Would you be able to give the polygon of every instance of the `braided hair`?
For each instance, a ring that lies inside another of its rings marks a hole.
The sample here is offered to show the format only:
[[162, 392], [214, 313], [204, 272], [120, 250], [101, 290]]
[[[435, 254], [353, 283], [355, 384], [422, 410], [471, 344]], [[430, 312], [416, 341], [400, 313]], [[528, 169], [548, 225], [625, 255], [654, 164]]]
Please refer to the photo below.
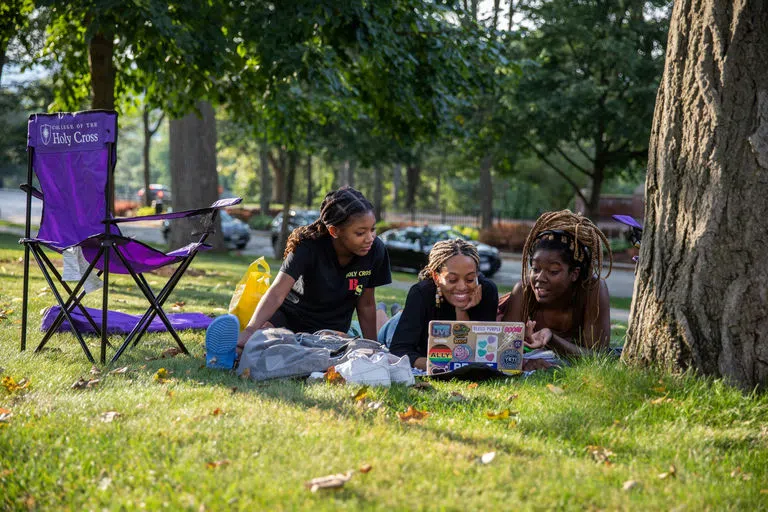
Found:
[[329, 226], [341, 226], [352, 216], [374, 211], [373, 206], [360, 191], [348, 186], [343, 186], [337, 190], [327, 193], [321, 204], [320, 217], [311, 224], [294, 229], [287, 240], [284, 258], [294, 251], [301, 241], [308, 239], [317, 239], [327, 235]]
[[[532, 319], [538, 305], [529, 276], [529, 269], [532, 263], [534, 253], [538, 250], [550, 250], [558, 253], [571, 270], [578, 267], [579, 275], [572, 300], [576, 314], [577, 326], [580, 331], [584, 323], [584, 308], [588, 294], [598, 286], [600, 280], [608, 277], [612, 269], [612, 256], [607, 238], [593, 222], [579, 213], [573, 213], [569, 209], [542, 214], [531, 230], [525, 242], [522, 261], [523, 303], [523, 319]], [[608, 273], [602, 277], [603, 249], [607, 252], [609, 259]]]
[[419, 272], [419, 280], [431, 279], [433, 272], [439, 273], [442, 268], [451, 257], [458, 255], [462, 255], [467, 256], [473, 259], [477, 267], [479, 267], [480, 261], [479, 255], [475, 246], [469, 242], [460, 238], [445, 240], [436, 242], [430, 251], [427, 265]]

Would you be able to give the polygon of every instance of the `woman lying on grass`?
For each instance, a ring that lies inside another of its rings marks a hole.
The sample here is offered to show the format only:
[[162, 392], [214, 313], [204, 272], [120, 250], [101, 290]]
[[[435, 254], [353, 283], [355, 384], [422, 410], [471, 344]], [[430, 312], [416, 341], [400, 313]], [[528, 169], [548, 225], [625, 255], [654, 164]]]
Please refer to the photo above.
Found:
[[[607, 251], [610, 263], [607, 276], [612, 268], [612, 257], [606, 237], [589, 219], [568, 210], [544, 213], [537, 221], [526, 240], [523, 252], [522, 281], [515, 285], [507, 302], [502, 321], [526, 322], [525, 345], [531, 349], [550, 349], [562, 357], [576, 357], [607, 349], [610, 341], [610, 310], [608, 289], [602, 276], [603, 248]], [[523, 369], [534, 369], [548, 365], [529, 359]]]
[[[229, 315], [217, 318], [210, 326], [206, 336], [207, 351], [220, 353], [230, 347], [234, 360], [235, 342], [240, 353], [248, 340], [257, 330], [272, 327], [283, 327], [295, 332], [314, 332], [327, 329], [345, 333], [349, 330], [353, 313], [356, 309], [363, 337], [376, 340], [377, 328], [374, 288], [391, 282], [389, 259], [385, 246], [376, 236], [373, 206], [360, 192], [350, 187], [343, 187], [327, 194], [322, 203], [320, 217], [310, 225], [296, 228], [288, 239], [283, 263], [275, 280], [260, 301], [245, 329], [237, 336], [239, 325], [236, 317]], [[235, 335], [229, 347], [221, 347], [220, 341], [231, 338], [233, 330]], [[227, 357], [224, 366], [232, 367], [232, 362]]]
[[419, 275], [420, 281], [410, 288], [403, 310], [382, 327], [383, 332], [393, 332], [386, 341], [392, 353], [399, 356], [408, 355], [413, 367], [426, 370], [426, 362], [429, 321], [438, 320], [495, 321], [498, 304], [498, 293], [495, 283], [485, 278], [479, 271], [479, 255], [474, 245], [461, 239], [438, 241], [430, 251], [428, 263]]

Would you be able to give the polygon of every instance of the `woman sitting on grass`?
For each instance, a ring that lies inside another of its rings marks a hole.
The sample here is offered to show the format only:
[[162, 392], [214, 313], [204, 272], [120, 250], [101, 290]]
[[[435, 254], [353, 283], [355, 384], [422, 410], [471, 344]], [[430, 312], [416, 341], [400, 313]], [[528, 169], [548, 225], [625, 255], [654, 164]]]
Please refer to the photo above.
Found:
[[[560, 357], [571, 357], [592, 354], [595, 350], [608, 350], [610, 338], [610, 309], [608, 289], [602, 276], [603, 248], [607, 250], [610, 263], [607, 276], [612, 268], [612, 257], [606, 237], [589, 219], [566, 210], [542, 214], [527, 237], [523, 251], [522, 281], [517, 283], [511, 292], [502, 321], [526, 322], [525, 345], [532, 349], [551, 349]], [[530, 362], [524, 369], [544, 366]]]
[[[495, 321], [498, 304], [498, 293], [495, 283], [485, 278], [479, 271], [479, 256], [476, 247], [465, 240], [455, 239], [435, 243], [429, 254], [429, 261], [419, 275], [420, 281], [411, 287], [402, 312], [390, 319], [390, 323], [397, 322], [393, 334], [387, 341], [393, 354], [400, 356], [408, 355], [413, 367], [426, 370], [428, 333], [430, 320]], [[392, 330], [392, 324], [382, 326], [382, 331]]]
[[[360, 192], [350, 187], [343, 187], [327, 194], [322, 203], [320, 217], [310, 225], [296, 228], [288, 239], [283, 262], [275, 280], [259, 302], [247, 326], [237, 337], [239, 325], [234, 315], [225, 315], [214, 320], [206, 335], [208, 353], [223, 353], [230, 347], [233, 360], [236, 341], [238, 353], [242, 350], [248, 340], [257, 330], [272, 327], [283, 327], [295, 332], [314, 332], [327, 329], [345, 333], [349, 330], [353, 313], [356, 309], [363, 336], [369, 339], [376, 339], [377, 330], [374, 288], [391, 282], [389, 259], [385, 246], [376, 236], [373, 206]], [[233, 330], [235, 335], [227, 347], [221, 347], [220, 341], [231, 339]], [[231, 368], [233, 363], [228, 356], [223, 364]]]

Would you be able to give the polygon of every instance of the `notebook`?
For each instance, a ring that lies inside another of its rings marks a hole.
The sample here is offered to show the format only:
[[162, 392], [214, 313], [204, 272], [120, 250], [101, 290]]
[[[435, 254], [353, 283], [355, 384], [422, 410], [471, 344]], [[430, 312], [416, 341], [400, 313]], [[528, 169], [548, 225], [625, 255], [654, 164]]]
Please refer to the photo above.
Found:
[[523, 354], [524, 324], [520, 322], [439, 321], [430, 321], [427, 353], [427, 374], [434, 375], [449, 372], [471, 364], [483, 364], [511, 376], [518, 374], [522, 371]]

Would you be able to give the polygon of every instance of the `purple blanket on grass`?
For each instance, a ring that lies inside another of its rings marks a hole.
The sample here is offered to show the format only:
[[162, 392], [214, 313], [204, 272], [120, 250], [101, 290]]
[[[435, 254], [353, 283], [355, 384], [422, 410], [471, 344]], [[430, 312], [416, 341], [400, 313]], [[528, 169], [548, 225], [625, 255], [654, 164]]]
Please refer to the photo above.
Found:
[[[206, 329], [213, 319], [205, 314], [197, 312], [177, 313], [167, 314], [170, 323], [176, 330], [195, 329]], [[108, 310], [107, 314], [108, 328], [108, 333], [129, 333], [140, 320], [141, 315], [133, 315], [116, 311]], [[80, 309], [76, 308], [71, 314], [79, 333], [94, 333], [94, 330]], [[41, 331], [45, 332], [50, 328], [60, 311], [60, 306], [53, 306], [44, 313], [41, 324]], [[156, 315], [148, 328], [149, 332], [167, 331], [165, 326]], [[101, 309], [85, 308], [99, 327], [101, 325]], [[71, 327], [66, 318], [62, 323], [57, 332], [70, 331]]]

